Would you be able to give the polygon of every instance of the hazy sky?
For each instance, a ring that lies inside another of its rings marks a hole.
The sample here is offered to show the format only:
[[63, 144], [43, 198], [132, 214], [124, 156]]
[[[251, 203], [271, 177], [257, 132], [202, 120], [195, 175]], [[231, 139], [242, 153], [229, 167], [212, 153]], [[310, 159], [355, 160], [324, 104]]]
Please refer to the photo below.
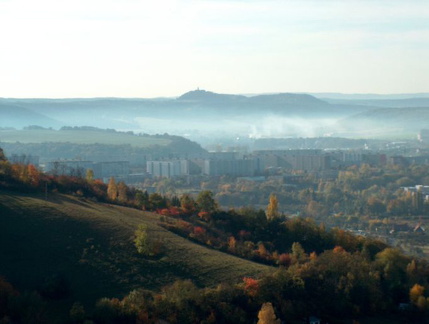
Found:
[[429, 92], [429, 1], [337, 1], [203, 0], [162, 1], [120, 0], [0, 0], [0, 97], [90, 97], [101, 96], [136, 97], [176, 96], [198, 87], [220, 93], [302, 92], [392, 93]]

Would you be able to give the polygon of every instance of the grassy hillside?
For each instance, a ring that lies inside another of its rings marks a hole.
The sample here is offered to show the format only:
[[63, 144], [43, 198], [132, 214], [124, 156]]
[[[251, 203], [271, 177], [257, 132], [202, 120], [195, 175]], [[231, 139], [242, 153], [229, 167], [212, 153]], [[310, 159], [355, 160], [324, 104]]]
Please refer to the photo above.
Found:
[[129, 133], [97, 130], [64, 130], [34, 129], [29, 129], [25, 130], [0, 130], [0, 141], [8, 143], [20, 142], [21, 143], [40, 143], [49, 142], [64, 143], [87, 144], [125, 145], [126, 144], [139, 148], [144, 148], [156, 145], [165, 146], [171, 143], [171, 139], [152, 136], [137, 136]]
[[[222, 282], [238, 282], [245, 276], [257, 276], [273, 269], [269, 267], [244, 260], [195, 244], [172, 233], [157, 225], [158, 215], [124, 207], [95, 203], [84, 199], [56, 194], [49, 197], [47, 202], [41, 197], [25, 195], [0, 191], [0, 273], [19, 289], [40, 289], [44, 287], [58, 275], [64, 278], [71, 289], [70, 299], [92, 304], [99, 297], [120, 297], [131, 290], [138, 287], [155, 290], [178, 279], [192, 279], [198, 286], [212, 286]], [[149, 240], [161, 240], [164, 244], [166, 252], [156, 258], [143, 257], [137, 253], [132, 241], [134, 232], [140, 223], [147, 224]]]

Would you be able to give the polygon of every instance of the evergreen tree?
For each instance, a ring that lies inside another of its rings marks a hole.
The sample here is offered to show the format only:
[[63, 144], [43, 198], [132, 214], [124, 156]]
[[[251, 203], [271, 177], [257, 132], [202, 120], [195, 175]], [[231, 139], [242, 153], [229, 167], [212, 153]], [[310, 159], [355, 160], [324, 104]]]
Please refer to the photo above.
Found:
[[149, 201], [150, 209], [154, 210], [159, 209], [166, 208], [167, 206], [167, 202], [166, 198], [161, 195], [157, 193], [153, 193], [149, 195]]
[[138, 207], [144, 210], [147, 210], [149, 207], [149, 195], [147, 191], [142, 192], [142, 191], [139, 190], [136, 194], [135, 197], [135, 201]]
[[181, 205], [180, 199], [175, 195], [171, 198], [171, 205], [176, 207], [180, 207]]

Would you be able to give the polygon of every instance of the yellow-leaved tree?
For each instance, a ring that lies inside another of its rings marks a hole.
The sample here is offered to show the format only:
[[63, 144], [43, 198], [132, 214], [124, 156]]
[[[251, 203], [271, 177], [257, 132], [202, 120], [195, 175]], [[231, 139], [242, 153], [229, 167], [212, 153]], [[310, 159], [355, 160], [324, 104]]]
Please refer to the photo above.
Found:
[[108, 198], [112, 201], [114, 201], [117, 199], [118, 195], [118, 188], [114, 177], [111, 177], [108, 184], [107, 193]]
[[267, 207], [266, 216], [268, 220], [272, 220], [278, 217], [279, 215], [278, 206], [278, 202], [277, 198], [275, 194], [271, 194], [269, 198], [269, 203]]
[[410, 297], [410, 301], [420, 309], [422, 310], [426, 308], [426, 299], [423, 294], [425, 289], [424, 287], [418, 284], [415, 284], [410, 290], [410, 294], [409, 292]]
[[258, 314], [258, 320], [257, 324], [279, 324], [281, 323], [280, 319], [277, 319], [275, 314], [274, 309], [271, 303], [264, 303], [261, 308], [261, 309]]

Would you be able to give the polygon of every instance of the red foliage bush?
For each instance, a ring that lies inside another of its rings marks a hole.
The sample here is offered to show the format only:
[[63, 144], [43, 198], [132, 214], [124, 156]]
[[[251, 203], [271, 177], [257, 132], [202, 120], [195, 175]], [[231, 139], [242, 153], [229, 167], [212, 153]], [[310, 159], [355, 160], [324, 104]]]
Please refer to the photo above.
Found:
[[201, 236], [205, 234], [206, 233], [206, 229], [202, 228], [204, 227], [197, 226], [195, 228], [194, 226], [193, 233], [197, 236]]
[[244, 285], [244, 289], [247, 294], [251, 296], [256, 296], [257, 292], [258, 294], [259, 286], [259, 281], [255, 279], [248, 277], [244, 277], [243, 279]]
[[292, 258], [291, 258], [290, 254], [286, 253], [282, 253], [284, 254], [280, 254], [278, 260], [279, 265], [287, 267], [290, 266], [291, 262], [292, 262]]

